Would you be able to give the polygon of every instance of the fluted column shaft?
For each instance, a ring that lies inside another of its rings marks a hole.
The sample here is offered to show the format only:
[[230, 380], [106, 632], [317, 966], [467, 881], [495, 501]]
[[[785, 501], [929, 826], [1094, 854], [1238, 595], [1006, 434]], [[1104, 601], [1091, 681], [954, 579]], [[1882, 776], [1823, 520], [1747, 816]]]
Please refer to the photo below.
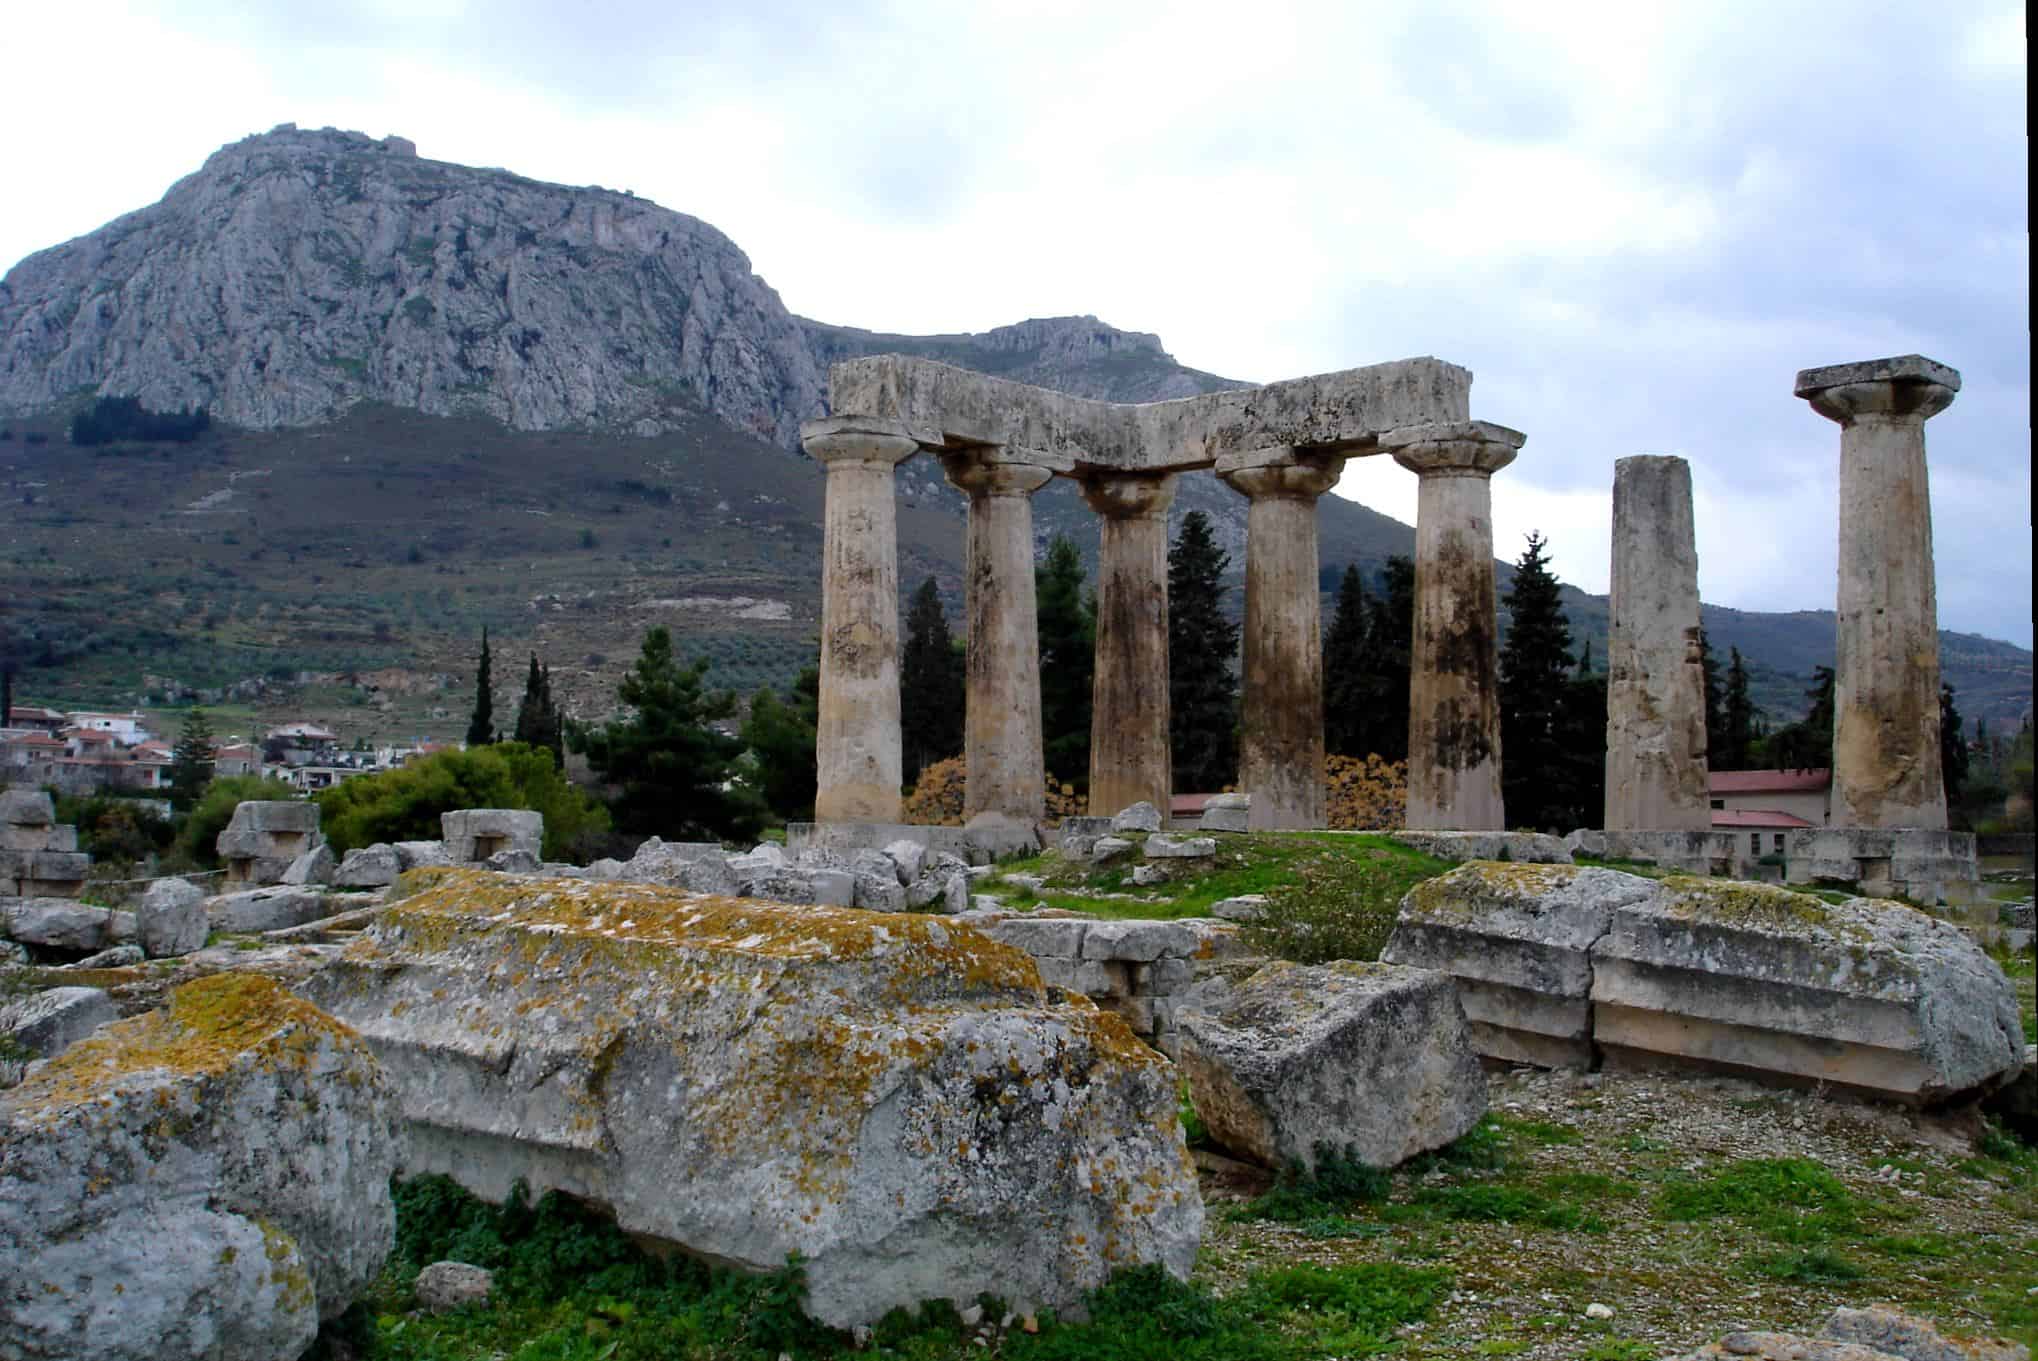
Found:
[[1512, 461], [1524, 436], [1484, 421], [1416, 427], [1382, 436], [1381, 446], [1419, 477], [1413, 642], [1411, 662], [1407, 826], [1416, 830], [1497, 830], [1506, 828], [1502, 795], [1497, 635], [1497, 592], [1491, 512], [1490, 474]]
[[1616, 461], [1613, 496], [1606, 771], [1603, 825], [1606, 830], [1708, 830], [1710, 825], [1705, 699], [1690, 466], [1683, 458], [1639, 455]]
[[1044, 818], [1044, 773], [1031, 496], [1053, 476], [1044, 468], [999, 461], [994, 451], [974, 451], [944, 457], [947, 479], [969, 495], [966, 557], [967, 675], [965, 819], [971, 825], [999, 822], [1032, 827]]
[[1957, 372], [1918, 355], [1801, 372], [1795, 388], [1818, 412], [1841, 425], [1832, 823], [1845, 827], [1946, 829], [1947, 819], [1941, 752], [1936, 597], [1924, 422], [1951, 404], [1961, 383]]
[[803, 429], [803, 446], [826, 469], [822, 585], [822, 628], [818, 722], [816, 820], [821, 822], [898, 821], [902, 769], [898, 675], [897, 551], [894, 466], [918, 450], [918, 442], [902, 433], [851, 418], [808, 423]]
[[1295, 452], [1284, 461], [1246, 467], [1218, 466], [1219, 476], [1248, 499], [1246, 606], [1243, 639], [1243, 710], [1240, 783], [1250, 796], [1249, 827], [1254, 830], [1321, 828], [1327, 824], [1324, 764], [1323, 686], [1318, 573], [1317, 498], [1336, 484], [1344, 458]]
[[1101, 517], [1089, 799], [1090, 814], [1108, 817], [1136, 802], [1149, 802], [1167, 817], [1172, 793], [1170, 723], [1167, 516], [1176, 489], [1173, 475], [1115, 475], [1083, 480], [1086, 501]]

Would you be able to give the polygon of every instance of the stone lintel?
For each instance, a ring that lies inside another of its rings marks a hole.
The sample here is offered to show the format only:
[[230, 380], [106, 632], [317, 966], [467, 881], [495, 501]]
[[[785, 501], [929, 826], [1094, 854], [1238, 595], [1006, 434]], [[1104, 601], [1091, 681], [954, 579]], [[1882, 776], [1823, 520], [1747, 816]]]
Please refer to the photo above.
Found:
[[1211, 467], [1221, 455], [1282, 446], [1305, 446], [1333, 454], [1369, 450], [1382, 430], [1442, 420], [1463, 420], [1468, 413], [1471, 372], [1456, 365], [1425, 357], [1157, 403], [1126, 405], [1089, 400], [978, 374], [928, 360], [890, 354], [846, 361], [831, 368], [831, 408], [855, 422], [887, 421], [909, 430], [930, 449], [999, 445], [1067, 457], [1080, 469], [1160, 472]]
[[899, 421], [850, 416], [825, 418], [803, 422], [800, 431], [803, 450], [819, 461], [826, 462], [832, 457], [849, 457], [866, 460], [876, 457], [888, 457], [895, 464], [928, 444], [928, 432]]
[[1959, 391], [1962, 378], [1957, 370], [1926, 357], [1914, 354], [1802, 370], [1796, 376], [1794, 394], [1798, 397], [1808, 399], [1828, 389], [1860, 383], [1885, 382], [1897, 384], [1928, 383]]

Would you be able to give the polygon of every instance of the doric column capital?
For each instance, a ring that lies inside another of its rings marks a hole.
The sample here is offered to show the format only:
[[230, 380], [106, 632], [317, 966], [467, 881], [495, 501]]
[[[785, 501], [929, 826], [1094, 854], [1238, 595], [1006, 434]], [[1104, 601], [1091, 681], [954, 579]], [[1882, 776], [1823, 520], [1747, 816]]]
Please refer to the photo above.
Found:
[[1962, 383], [1958, 371], [1917, 354], [1805, 370], [1798, 373], [1793, 391], [1820, 414], [1846, 427], [1864, 419], [1920, 423], [1950, 406]]
[[1335, 486], [1346, 460], [1341, 456], [1287, 448], [1258, 451], [1244, 455], [1220, 457], [1215, 470], [1220, 478], [1235, 491], [1255, 501], [1271, 499], [1314, 500]]
[[1400, 465], [1422, 476], [1487, 477], [1512, 462], [1526, 438], [1522, 432], [1486, 421], [1468, 421], [1405, 427], [1379, 436], [1379, 448], [1391, 454]]
[[1086, 501], [1093, 511], [1108, 519], [1139, 519], [1165, 516], [1173, 503], [1177, 480], [1174, 474], [1100, 474], [1083, 477], [1079, 483]]
[[972, 497], [1027, 496], [1043, 487], [1053, 476], [1051, 469], [1005, 458], [997, 448], [984, 448], [943, 454], [941, 458], [946, 478], [953, 485]]
[[828, 467], [846, 464], [891, 467], [916, 453], [921, 446], [903, 424], [856, 417], [835, 417], [805, 422], [801, 428], [802, 446], [809, 455]]

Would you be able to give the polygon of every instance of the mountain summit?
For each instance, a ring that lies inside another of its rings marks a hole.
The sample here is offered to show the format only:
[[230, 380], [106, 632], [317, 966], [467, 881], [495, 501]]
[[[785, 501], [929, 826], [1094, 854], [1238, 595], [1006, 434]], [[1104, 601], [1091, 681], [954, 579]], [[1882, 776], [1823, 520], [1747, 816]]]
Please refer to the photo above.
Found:
[[791, 314], [732, 241], [709, 224], [618, 190], [568, 187], [419, 157], [408, 139], [286, 126], [223, 147], [155, 204], [23, 261], [0, 282], [0, 411], [42, 410], [86, 392], [135, 397], [156, 411], [203, 405], [228, 424], [257, 430], [322, 423], [366, 399], [437, 415], [482, 415], [521, 430], [596, 429], [652, 434], [674, 428], [686, 412], [705, 412], [740, 430], [791, 448], [801, 421], [824, 413], [827, 364], [859, 354], [898, 351], [933, 355], [1017, 379], [1125, 401], [1183, 396], [1231, 384], [1175, 365], [1155, 336], [1118, 331], [1088, 317], [1028, 321], [978, 336], [901, 337], [809, 322]]

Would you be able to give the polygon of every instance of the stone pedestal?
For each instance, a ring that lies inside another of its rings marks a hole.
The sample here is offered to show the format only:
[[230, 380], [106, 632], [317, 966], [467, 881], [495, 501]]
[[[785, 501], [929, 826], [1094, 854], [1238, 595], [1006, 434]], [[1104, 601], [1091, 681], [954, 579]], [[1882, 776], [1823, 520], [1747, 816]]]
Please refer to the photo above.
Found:
[[1658, 830], [1706, 831], [1710, 826], [1705, 701], [1690, 468], [1683, 458], [1638, 456], [1616, 462], [1613, 502], [1606, 771], [1604, 828], [1609, 831]]
[[1101, 517], [1089, 803], [1091, 814], [1106, 817], [1142, 801], [1166, 811], [1172, 796], [1170, 726], [1167, 514], [1175, 493], [1174, 475], [1120, 475], [1085, 479], [1082, 484], [1087, 503]]
[[902, 767], [898, 683], [898, 620], [894, 467], [920, 447], [902, 428], [848, 417], [806, 423], [802, 430], [803, 446], [826, 470], [822, 583], [823, 593], [817, 755], [816, 819], [820, 821], [896, 821], [900, 815]]
[[1039, 659], [1030, 496], [1053, 476], [1048, 469], [1001, 460], [994, 449], [945, 456], [947, 480], [969, 495], [966, 561], [967, 675], [965, 819], [971, 827], [994, 821], [1030, 828], [1045, 816]]
[[1245, 620], [1243, 632], [1243, 731], [1240, 782], [1250, 797], [1248, 821], [1252, 830], [1310, 829], [1326, 826], [1322, 660], [1320, 633], [1316, 499], [1336, 484], [1344, 458], [1281, 449], [1218, 459], [1217, 472], [1232, 488], [1249, 498]]
[[1506, 827], [1502, 798], [1497, 646], [1497, 586], [1493, 550], [1490, 475], [1511, 462], [1526, 438], [1519, 432], [1484, 421], [1417, 426], [1382, 435], [1379, 445], [1419, 477], [1415, 615], [1411, 664], [1407, 827], [1422, 830], [1497, 830]]
[[1951, 403], [1961, 384], [1956, 370], [1915, 355], [1800, 371], [1794, 392], [1842, 428], [1839, 487], [1839, 539], [1832, 826], [1944, 830], [1947, 824], [1939, 732], [1939, 669], [1935, 588], [1924, 422]]

